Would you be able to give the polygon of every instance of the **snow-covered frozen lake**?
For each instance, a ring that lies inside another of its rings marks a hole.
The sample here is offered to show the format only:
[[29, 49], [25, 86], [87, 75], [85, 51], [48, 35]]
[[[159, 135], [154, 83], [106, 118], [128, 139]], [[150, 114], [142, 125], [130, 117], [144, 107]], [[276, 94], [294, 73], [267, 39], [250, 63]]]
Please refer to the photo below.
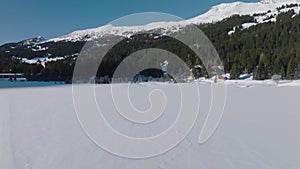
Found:
[[[300, 163], [300, 113], [299, 108], [300, 87], [291, 82], [289, 86], [284, 83], [277, 86], [271, 82], [264, 85], [257, 83], [238, 84], [234, 82], [228, 82], [227, 97], [223, 118], [218, 128], [211, 138], [203, 144], [198, 144], [198, 138], [208, 109], [209, 101], [210, 84], [200, 83], [201, 103], [201, 111], [194, 127], [190, 134], [176, 147], [163, 155], [151, 158], [137, 160], [118, 157], [103, 150], [90, 139], [82, 129], [75, 113], [72, 95], [72, 87], [68, 85], [62, 86], [32, 88], [0, 89], [0, 169], [101, 169], [131, 169], [135, 168], [152, 169], [256, 169], [300, 169]], [[116, 118], [107, 114], [109, 121], [118, 130], [129, 135], [150, 135], [159, 132], [160, 127], [165, 128], [175, 115], [164, 116], [165, 123], [147, 128], [143, 126], [136, 130], [129, 130], [136, 125], [121, 126], [121, 122]], [[135, 91], [143, 92], [153, 88], [165, 90], [172, 88], [172, 84], [142, 84], [133, 86], [133, 96]], [[109, 85], [100, 85], [95, 88], [96, 98], [101, 102], [101, 94], [110, 90]], [[137, 97], [139, 101], [136, 106], [142, 109], [147, 108], [147, 99]]]

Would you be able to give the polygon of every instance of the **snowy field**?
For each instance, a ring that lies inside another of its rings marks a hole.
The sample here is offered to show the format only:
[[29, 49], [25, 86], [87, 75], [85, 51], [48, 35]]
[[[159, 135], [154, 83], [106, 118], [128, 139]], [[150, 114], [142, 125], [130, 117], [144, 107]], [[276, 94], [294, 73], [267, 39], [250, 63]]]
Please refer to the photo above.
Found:
[[[201, 110], [193, 130], [178, 146], [163, 155], [146, 159], [135, 160], [118, 157], [103, 150], [93, 142], [89, 138], [82, 129], [75, 113], [72, 96], [72, 87], [68, 85], [63, 86], [10, 89], [0, 89], [0, 169], [128, 169], [240, 169], [300, 169], [300, 136], [299, 132], [300, 126], [300, 109], [299, 105], [300, 89], [299, 82], [282, 82], [278, 85], [271, 81], [260, 82], [234, 81], [227, 81], [227, 98], [223, 118], [214, 135], [205, 144], [198, 144], [198, 138], [209, 106], [210, 86], [207, 82], [198, 83], [201, 96]], [[135, 125], [122, 125], [118, 118], [113, 118], [112, 112], [106, 116], [115, 129], [128, 135], [151, 135], [159, 132], [159, 128], [165, 128], [175, 116], [173, 114], [161, 118], [166, 122], [149, 128], [143, 127], [134, 130]], [[172, 88], [175, 84], [153, 84], [135, 84], [131, 87], [133, 94], [154, 89], [166, 90]], [[110, 90], [109, 85], [100, 85], [95, 88], [97, 102], [101, 102], [101, 94]], [[141, 98], [135, 98], [139, 100], [137, 107], [142, 109], [147, 107], [147, 99]], [[173, 98], [178, 96], [170, 94]], [[172, 104], [173, 108], [177, 106]]]

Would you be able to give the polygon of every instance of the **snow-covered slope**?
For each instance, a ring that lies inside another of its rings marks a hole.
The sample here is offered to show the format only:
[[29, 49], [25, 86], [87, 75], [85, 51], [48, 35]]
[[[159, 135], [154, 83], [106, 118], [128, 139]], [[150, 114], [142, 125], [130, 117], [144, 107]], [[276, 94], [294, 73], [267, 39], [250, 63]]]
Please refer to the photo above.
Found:
[[24, 40], [20, 42], [18, 43], [21, 43], [23, 45], [34, 45], [38, 43], [43, 42], [45, 39], [41, 36], [36, 36], [38, 37], [27, 39], [28, 40]]
[[139, 32], [143, 32], [153, 30], [160, 29], [161, 33], [166, 32], [173, 31], [177, 31], [181, 26], [185, 26], [186, 24], [185, 23], [177, 22], [159, 22], [155, 23], [152, 23], [147, 25], [139, 26], [129, 26], [131, 27], [125, 26], [119, 26], [119, 27], [109, 24], [101, 27], [90, 29], [75, 31], [67, 35], [60, 37], [48, 40], [47, 42], [52, 41], [56, 42], [59, 41], [75, 41], [84, 40], [82, 41], [90, 40], [98, 38], [105, 36], [113, 35], [116, 36], [122, 36], [129, 37], [134, 34]]
[[[278, 13], [277, 8], [287, 4], [299, 4], [300, 0], [262, 0], [264, 1], [253, 3], [238, 2], [230, 3], [224, 3], [213, 7], [206, 13], [197, 17], [190, 19], [189, 22], [194, 23], [208, 23], [213, 22], [220, 21], [233, 15], [250, 15], [257, 14], [266, 13], [269, 11], [274, 14]], [[299, 12], [299, 7], [297, 7], [297, 11]]]
[[279, 10], [277, 8], [287, 4], [300, 4], [300, 0], [262, 0], [264, 1], [253, 3], [238, 2], [230, 3], [224, 3], [213, 7], [207, 12], [199, 16], [184, 21], [174, 22], [163, 22], [151, 23], [146, 25], [140, 26], [117, 26], [107, 25], [100, 27], [92, 29], [83, 30], [75, 31], [67, 35], [52, 39], [47, 41], [79, 41], [81, 40], [86, 41], [109, 35], [125, 36], [126, 37], [130, 36], [135, 33], [140, 32], [153, 30], [160, 29], [161, 33], [164, 33], [170, 31], [175, 31], [179, 28], [186, 25], [191, 24], [199, 24], [217, 22], [234, 15], [248, 15], [261, 14], [255, 17], [258, 23], [260, 23], [272, 21], [276, 21], [276, 16], [279, 13], [284, 12], [288, 10], [293, 9], [299, 14], [300, 6], [290, 8], [286, 8]]
[[[199, 144], [198, 139], [210, 100], [206, 98], [210, 93], [210, 85], [202, 84], [200, 88], [202, 109], [195, 127], [185, 140], [170, 152], [154, 158], [139, 160], [132, 160], [115, 156], [101, 149], [84, 133], [77, 119], [72, 99], [72, 87], [54, 87], [19, 89], [10, 89], [0, 90], [0, 169], [7, 169], [128, 169], [187, 169], [300, 169], [300, 156], [299, 145], [300, 139], [299, 130], [300, 126], [299, 99], [300, 92], [299, 87], [291, 87], [259, 86], [248, 88], [241, 88], [229, 87], [225, 111], [220, 125], [216, 132], [210, 140], [204, 144]], [[139, 125], [142, 127], [137, 129], [136, 124], [128, 124], [124, 118], [121, 124], [116, 118], [111, 118], [110, 122], [116, 130], [132, 135], [134, 131], [143, 131], [142, 136], [163, 130], [164, 124], [170, 125], [171, 120], [163, 116], [166, 123], [159, 123], [154, 130], [144, 130], [146, 125]], [[145, 85], [134, 85], [135, 91], [146, 91], [150, 88], [165, 90], [175, 86], [168, 84], [149, 84]], [[102, 85], [95, 88], [96, 96], [111, 90], [110, 86]], [[144, 105], [140, 105], [148, 108], [148, 98], [138, 97]], [[166, 109], [166, 114], [175, 114], [170, 109]], [[98, 97], [99, 101], [107, 99]], [[172, 97], [177, 99], [177, 94]], [[125, 84], [123, 90], [127, 90]], [[111, 115], [117, 112], [110, 112]]]
[[41, 46], [36, 46], [36, 45], [44, 42], [46, 40], [41, 36], [37, 36], [37, 37], [26, 39], [18, 42], [8, 43], [1, 46], [0, 45], [0, 50], [6, 50], [8, 51], [12, 49], [21, 48], [35, 48], [35, 47], [38, 49], [33, 49], [33, 51], [35, 50], [37, 51], [42, 50], [44, 49], [38, 48]]

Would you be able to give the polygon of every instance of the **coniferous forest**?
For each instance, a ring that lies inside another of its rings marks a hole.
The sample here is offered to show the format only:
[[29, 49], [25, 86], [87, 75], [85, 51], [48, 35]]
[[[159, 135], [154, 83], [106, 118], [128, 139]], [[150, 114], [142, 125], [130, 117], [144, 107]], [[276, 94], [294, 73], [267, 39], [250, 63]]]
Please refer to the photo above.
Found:
[[[275, 74], [281, 75], [283, 79], [299, 79], [300, 75], [300, 16], [295, 14], [293, 10], [279, 14], [276, 18], [277, 22], [270, 22], [259, 24], [246, 28], [241, 27], [243, 23], [256, 23], [254, 16], [234, 16], [215, 23], [197, 25], [209, 38], [218, 52], [224, 66], [225, 72], [230, 73], [232, 79], [237, 79], [241, 73], [254, 73], [254, 79], [260, 80], [269, 79]], [[41, 47], [47, 47], [47, 50], [39, 51], [33, 51], [25, 45], [20, 45], [20, 43], [11, 43], [0, 46], [0, 72], [3, 73], [11, 72], [22, 73], [30, 80], [61, 80], [65, 81], [71, 79], [77, 55], [85, 43], [84, 41], [72, 42], [62, 41], [60, 42], [48, 42], [40, 44]], [[159, 46], [159, 47], [172, 52], [179, 56], [191, 67], [202, 63], [193, 57], [194, 53], [187, 47], [175, 41], [171, 42], [168, 37], [154, 38], [146, 34], [139, 34], [130, 39], [126, 39], [110, 50], [102, 64], [102, 70], [99, 70], [98, 77], [111, 76], [115, 68], [125, 57], [134, 52], [146, 48]], [[29, 64], [21, 62], [21, 60], [15, 58], [26, 58], [30, 59], [43, 56], [56, 57], [65, 57], [65, 59], [47, 63], [43, 66], [40, 64]], [[197, 77], [205, 76], [205, 69], [197, 73]], [[235, 32], [231, 34], [227, 33], [235, 28]]]
[[215, 46], [223, 62], [226, 72], [231, 72], [231, 78], [237, 78], [240, 73], [247, 72], [254, 72], [254, 78], [258, 80], [269, 79], [274, 74], [279, 74], [285, 79], [299, 79], [300, 63], [300, 16], [298, 15], [294, 16], [294, 11], [292, 10], [288, 12], [277, 15], [277, 22], [270, 22], [253, 26], [248, 29], [237, 29], [235, 33], [229, 36], [227, 32], [231, 30], [233, 25], [241, 23], [245, 21], [252, 21], [251, 17], [244, 17], [234, 16], [224, 21], [208, 25], [200, 26], [202, 29], [211, 40]]

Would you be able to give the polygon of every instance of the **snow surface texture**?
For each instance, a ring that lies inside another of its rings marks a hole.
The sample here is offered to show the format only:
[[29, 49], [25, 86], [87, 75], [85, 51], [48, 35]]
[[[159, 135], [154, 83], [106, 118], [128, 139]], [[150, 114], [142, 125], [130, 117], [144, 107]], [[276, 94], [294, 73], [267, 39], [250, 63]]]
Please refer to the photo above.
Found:
[[[230, 3], [224, 3], [213, 7], [207, 12], [194, 18], [189, 19], [184, 21], [170, 22], [158, 22], [140, 26], [120, 26], [106, 25], [98, 28], [90, 29], [75, 31], [67, 35], [48, 40], [45, 42], [54, 41], [54, 42], [61, 41], [68, 41], [91, 40], [111, 35], [129, 37], [139, 32], [151, 31], [152, 30], [161, 29], [161, 33], [172, 32], [177, 31], [181, 27], [191, 24], [196, 24], [211, 23], [219, 21], [234, 15], [247, 15], [262, 14], [255, 17], [257, 23], [272, 22], [276, 21], [276, 17], [279, 13], [294, 9], [297, 14], [299, 14], [300, 8], [299, 6], [290, 8], [286, 8], [279, 11], [278, 12], [277, 8], [287, 4], [300, 4], [300, 0], [262, 0], [264, 1], [253, 3], [238, 2]], [[255, 25], [254, 23], [245, 23], [243, 26], [245, 29]], [[233, 31], [228, 34], [234, 33]]]
[[[177, 147], [164, 155], [153, 158], [140, 160], [133, 160], [117, 157], [104, 151], [91, 141], [83, 131], [76, 117], [72, 99], [72, 86], [17, 89], [8, 89], [0, 90], [0, 169], [6, 169], [81, 169], [85, 168], [90, 169], [130, 169], [134, 168], [157, 169], [255, 169], [298, 169], [300, 165], [300, 151], [299, 147], [300, 137], [299, 133], [300, 125], [299, 100], [300, 92], [299, 87], [281, 86], [276, 86], [271, 81], [263, 85], [257, 84], [252, 81], [242, 81], [252, 87], [240, 88], [243, 84], [234, 83], [228, 84], [228, 93], [224, 115], [220, 125], [211, 139], [204, 144], [199, 144], [198, 139], [209, 104], [210, 84], [200, 84], [201, 102], [201, 111], [194, 128], [185, 140]], [[111, 112], [106, 116], [116, 129], [129, 135], [151, 135], [170, 124], [173, 112], [168, 112], [171, 118], [165, 118], [166, 122], [145, 131], [145, 126], [129, 131], [134, 125], [127, 125], [123, 126], [119, 119]], [[134, 91], [142, 91], [151, 88], [163, 89], [172, 87], [172, 84], [146, 83], [133, 85]], [[111, 89], [108, 85], [98, 85], [96, 89], [96, 95]], [[141, 97], [138, 105], [139, 108], [147, 107], [147, 99]]]

